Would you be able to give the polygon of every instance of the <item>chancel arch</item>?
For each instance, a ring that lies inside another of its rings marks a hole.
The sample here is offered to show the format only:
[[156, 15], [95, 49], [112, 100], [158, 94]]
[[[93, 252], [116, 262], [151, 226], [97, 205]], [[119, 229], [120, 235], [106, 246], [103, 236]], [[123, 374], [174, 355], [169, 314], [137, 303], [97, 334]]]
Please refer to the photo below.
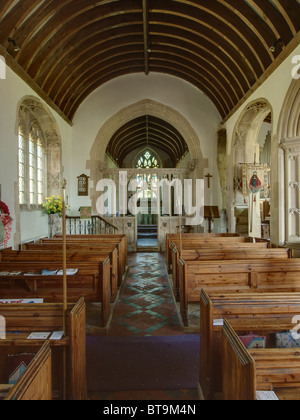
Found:
[[[171, 181], [177, 178], [182, 179], [203, 179], [205, 170], [208, 166], [208, 160], [204, 159], [201, 148], [201, 142], [196, 132], [186, 118], [174, 109], [161, 103], [149, 99], [145, 99], [123, 109], [108, 120], [100, 129], [91, 150], [90, 157], [87, 167], [90, 171], [93, 186], [90, 195], [93, 207], [97, 208], [97, 200], [101, 194], [97, 190], [97, 184], [100, 179], [112, 178], [115, 183], [119, 184], [119, 174], [122, 170], [127, 172], [128, 182], [137, 179], [137, 175], [141, 176], [137, 168], [133, 168], [133, 162], [140, 152], [146, 151], [147, 145], [153, 150], [160, 161], [160, 168], [148, 169], [143, 170], [143, 177], [160, 180], [165, 178]], [[160, 218], [161, 212], [159, 206], [160, 200], [157, 200], [157, 211], [158, 217], [152, 217], [151, 221], [157, 223], [158, 231], [158, 249], [162, 250], [165, 245], [165, 232], [177, 232], [178, 216], [174, 217], [173, 213], [169, 217]], [[137, 242], [137, 229], [140, 219], [117, 218], [111, 220], [114, 224], [119, 226], [120, 231], [127, 232], [129, 249], [135, 250]], [[183, 159], [188, 155], [192, 159]], [[186, 161], [188, 167], [183, 166]], [[127, 155], [131, 159], [126, 159]]]
[[[145, 99], [124, 108], [107, 120], [100, 129], [91, 148], [90, 159], [87, 163], [87, 167], [90, 171], [91, 176], [94, 186], [91, 191], [91, 199], [94, 209], [97, 198], [96, 187], [98, 180], [102, 178], [103, 171], [107, 168], [106, 157], [106, 151], [111, 141], [119, 130], [134, 121], [147, 115], [154, 119], [161, 119], [174, 128], [185, 141], [188, 149], [188, 152], [192, 158], [192, 162], [189, 163], [193, 170], [194, 176], [203, 179], [205, 168], [207, 168], [208, 162], [203, 156], [201, 148], [201, 140], [187, 119], [176, 110], [162, 103], [148, 99]], [[173, 167], [176, 167], [176, 158]]]
[[232, 162], [234, 198], [231, 204], [232, 226], [238, 233], [252, 236], [270, 238], [270, 179], [272, 134], [273, 130], [272, 123], [272, 116], [273, 112], [272, 107], [266, 99], [262, 98], [249, 103], [242, 113], [236, 125], [234, 132], [232, 151]]

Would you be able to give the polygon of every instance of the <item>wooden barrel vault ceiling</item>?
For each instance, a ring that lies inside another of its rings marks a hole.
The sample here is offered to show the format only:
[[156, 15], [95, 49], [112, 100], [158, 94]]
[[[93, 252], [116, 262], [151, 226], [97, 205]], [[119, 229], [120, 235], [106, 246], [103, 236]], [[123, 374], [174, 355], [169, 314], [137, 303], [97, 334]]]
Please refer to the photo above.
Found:
[[173, 163], [174, 168], [189, 149], [182, 135], [171, 125], [162, 119], [147, 115], [134, 119], [126, 124], [117, 131], [112, 138], [107, 148], [107, 152], [110, 157], [112, 157], [119, 167], [123, 167], [123, 161], [128, 154], [133, 151], [147, 146], [151, 149], [164, 151], [169, 156]]
[[7, 59], [7, 63], [58, 110], [71, 123], [77, 109], [87, 96], [107, 81], [122, 75], [140, 72], [158, 72], [176, 76], [196, 86], [212, 100], [223, 118], [227, 117], [240, 101], [291, 44], [299, 40], [300, 18], [299, 0], [113, 0], [0, 0], [0, 52]]

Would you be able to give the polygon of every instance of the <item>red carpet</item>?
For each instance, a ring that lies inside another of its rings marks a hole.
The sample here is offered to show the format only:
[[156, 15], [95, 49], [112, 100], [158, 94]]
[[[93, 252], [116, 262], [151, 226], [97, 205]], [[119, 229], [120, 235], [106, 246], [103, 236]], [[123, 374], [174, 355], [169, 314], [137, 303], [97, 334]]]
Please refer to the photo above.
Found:
[[96, 391], [159, 390], [193, 389], [197, 388], [198, 380], [200, 335], [183, 335], [181, 336], [157, 337], [125, 337], [121, 338], [113, 337], [87, 337], [87, 368], [88, 388], [89, 392]]

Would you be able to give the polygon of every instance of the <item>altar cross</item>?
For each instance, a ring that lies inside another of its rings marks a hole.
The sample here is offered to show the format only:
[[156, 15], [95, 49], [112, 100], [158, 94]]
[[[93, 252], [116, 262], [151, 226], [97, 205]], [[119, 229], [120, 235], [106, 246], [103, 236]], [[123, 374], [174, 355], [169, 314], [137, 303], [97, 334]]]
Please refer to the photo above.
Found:
[[213, 178], [212, 174], [211, 176], [210, 173], [208, 173], [205, 177], [207, 178], [208, 182], [208, 188], [210, 188], [210, 178]]

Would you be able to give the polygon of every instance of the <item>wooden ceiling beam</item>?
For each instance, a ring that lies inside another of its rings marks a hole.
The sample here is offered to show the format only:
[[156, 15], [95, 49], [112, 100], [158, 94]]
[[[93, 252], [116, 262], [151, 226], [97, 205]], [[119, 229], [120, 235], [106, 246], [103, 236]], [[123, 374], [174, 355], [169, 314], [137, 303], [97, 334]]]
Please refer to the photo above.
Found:
[[149, 13], [148, 0], [143, 0], [143, 25], [144, 45], [144, 54], [145, 74], [148, 75], [149, 73], [149, 23]]
[[[63, 68], [61, 73], [57, 74], [54, 80], [49, 80], [49, 83], [44, 88], [50, 96], [52, 96], [57, 103], [62, 103], [68, 94], [80, 81], [93, 67], [98, 65], [104, 61], [109, 59], [109, 57], [113, 57], [116, 59], [127, 52], [128, 55], [135, 53], [140, 56], [143, 51], [143, 44], [138, 45], [136, 44], [121, 43], [119, 47], [115, 47], [101, 53], [98, 52], [98, 55], [89, 57], [87, 61], [83, 61], [70, 72], [67, 66]], [[51, 81], [52, 85], [48, 85]]]
[[284, 18], [292, 32], [293, 36], [297, 36], [296, 35], [300, 28], [299, 15], [300, 17], [300, 6], [299, 1], [293, 2], [289, 0], [273, 0], [274, 3], [280, 12], [280, 13]]
[[178, 40], [187, 43], [192, 50], [196, 45], [200, 48], [208, 52], [216, 58], [221, 57], [220, 59], [228, 68], [232, 68], [232, 71], [236, 76], [242, 85], [247, 91], [256, 80], [254, 73], [247, 65], [246, 61], [242, 60], [240, 54], [230, 45], [226, 45], [221, 40], [212, 38], [210, 32], [194, 34], [196, 33], [191, 34], [187, 28], [180, 28], [170, 24], [164, 24], [156, 25], [151, 28], [151, 38], [169, 37], [175, 44]]
[[6, 13], [9, 9], [10, 8], [14, 1], [15, 0], [0, 0], [0, 20], [2, 20]]
[[182, 155], [185, 151], [187, 146], [182, 136], [178, 133], [176, 129], [164, 121], [162, 120], [155, 119], [151, 116], [145, 116], [134, 120], [124, 126], [116, 132], [111, 141], [109, 147], [109, 151], [112, 156], [114, 156], [123, 148], [126, 143], [130, 143], [135, 137], [142, 137], [146, 138], [148, 133], [149, 137], [163, 139], [164, 146], [167, 146], [168, 150], [172, 150], [172, 155], [177, 156]]
[[147, 145], [151, 148], [157, 148], [164, 151], [171, 159], [175, 165], [182, 157], [188, 149], [188, 147], [182, 135], [169, 123], [159, 118], [149, 115], [143, 115], [125, 124], [114, 134], [107, 148], [109, 155], [122, 166], [123, 160], [130, 152], [140, 147], [146, 147]]
[[207, 1], [201, 0], [196, 3], [176, 1], [175, 3], [169, 0], [162, 2], [158, 0], [152, 0], [152, 7], [150, 17], [150, 26], [154, 22], [155, 24], [160, 22], [171, 23], [181, 27], [188, 28], [191, 33], [210, 33], [210, 37], [217, 40], [222, 38], [220, 45], [229, 44], [240, 54], [257, 77], [270, 63], [271, 59], [260, 39], [248, 26], [248, 25], [229, 9], [224, 7], [221, 3], [215, 1], [213, 6], [207, 7]]
[[[227, 83], [222, 74], [218, 73], [214, 73], [213, 69], [209, 73], [209, 68], [205, 68], [205, 66], [201, 65], [201, 62], [186, 56], [186, 55], [171, 51], [161, 50], [157, 52], [155, 47], [153, 50], [153, 60], [158, 59], [174, 62], [178, 61], [178, 67], [185, 67], [191, 74], [191, 76], [198, 73], [200, 78], [208, 84], [213, 84], [222, 94], [229, 107], [234, 105], [240, 98], [236, 97], [232, 89], [231, 85]], [[109, 65], [113, 66], [114, 65], [119, 66], [119, 64], [127, 60], [138, 59], [140, 56], [141, 50], [137, 51], [133, 48], [126, 53], [126, 49], [120, 48], [114, 52], [110, 51], [106, 54], [89, 61], [79, 68], [72, 75], [72, 81], [68, 85], [64, 83], [63, 77], [57, 84], [64, 94], [63, 98], [60, 100], [56, 97], [57, 103], [60, 105], [63, 99], [68, 96], [68, 91], [75, 91], [86, 77], [91, 78], [104, 70]]]
[[110, 49], [117, 48], [122, 46], [126, 49], [126, 45], [139, 45], [143, 44], [141, 37], [142, 34], [140, 25], [132, 23], [123, 27], [122, 31], [116, 31], [115, 28], [110, 28], [106, 31], [96, 31], [91, 34], [78, 36], [72, 40], [72, 42], [65, 46], [59, 58], [56, 61], [54, 56], [49, 58], [41, 70], [37, 79], [37, 80], [47, 92], [54, 79], [57, 79], [64, 70], [68, 68], [68, 75], [70, 75], [70, 68], [73, 72], [82, 65], [94, 57], [99, 56]]
[[92, 9], [91, 4], [87, 7], [82, 6], [88, 2], [81, 2], [81, 8], [78, 2], [72, 8], [68, 7], [63, 8], [44, 25], [27, 44], [22, 50], [18, 58], [21, 65], [29, 72], [35, 76], [39, 67], [35, 69], [35, 62], [43, 63], [47, 61], [51, 55], [58, 51], [68, 42], [72, 42], [73, 38], [80, 34], [84, 36], [84, 31], [87, 31], [90, 35], [100, 28], [104, 31], [109, 28], [113, 28], [121, 30], [126, 23], [134, 21], [142, 25], [140, 16], [141, 10], [136, 7], [125, 11], [121, 3], [115, 3], [115, 12], [110, 5], [99, 1]]
[[5, 15], [1, 21], [0, 28], [0, 42], [3, 46], [7, 47], [7, 40], [10, 36], [10, 38], [15, 39], [15, 33], [17, 29], [22, 23], [39, 4], [41, 0], [24, 0], [21, 2], [17, 2], [13, 8]]
[[[150, 62], [150, 68], [158, 73], [160, 64], [164, 70], [169, 69], [172, 74], [180, 78], [184, 77], [188, 81], [193, 84], [204, 92], [209, 93], [209, 97], [214, 98], [213, 101], [219, 109], [222, 109], [222, 115], [227, 112], [230, 107], [226, 102], [226, 101], [220, 93], [214, 83], [206, 77], [201, 76], [200, 74], [185, 65], [185, 63], [179, 63], [176, 61], [169, 60], [166, 62], [163, 60], [157, 60], [152, 58]], [[100, 69], [96, 68], [95, 72], [90, 72], [85, 79], [81, 81], [81, 82], [69, 97], [71, 101], [71, 98], [82, 94], [84, 90], [87, 91], [98, 82], [99, 87], [101, 84], [101, 79], [113, 71], [115, 67], [118, 68], [128, 68], [130, 73], [130, 68], [139, 64], [139, 60], [127, 60], [125, 55], [124, 60], [113, 63]], [[69, 103], [61, 104], [65, 112], [68, 110]]]
[[[224, 118], [244, 99], [277, 64], [290, 48], [291, 43], [297, 38], [300, 28], [300, 0], [241, 0], [234, 4], [229, 0], [208, 1], [204, 0], [143, 0], [139, 3], [135, 0], [101, 0], [90, 2], [83, 0], [0, 0], [0, 46], [12, 57], [8, 61], [16, 63], [15, 68], [21, 69], [34, 86], [52, 101], [68, 121], [83, 100], [95, 89], [105, 82], [121, 75], [138, 72], [148, 73], [152, 71], [170, 74], [188, 81], [208, 95]], [[269, 49], [278, 38], [283, 41], [273, 54]], [[20, 49], [18, 53], [14, 51], [8, 37], [15, 39]]]

